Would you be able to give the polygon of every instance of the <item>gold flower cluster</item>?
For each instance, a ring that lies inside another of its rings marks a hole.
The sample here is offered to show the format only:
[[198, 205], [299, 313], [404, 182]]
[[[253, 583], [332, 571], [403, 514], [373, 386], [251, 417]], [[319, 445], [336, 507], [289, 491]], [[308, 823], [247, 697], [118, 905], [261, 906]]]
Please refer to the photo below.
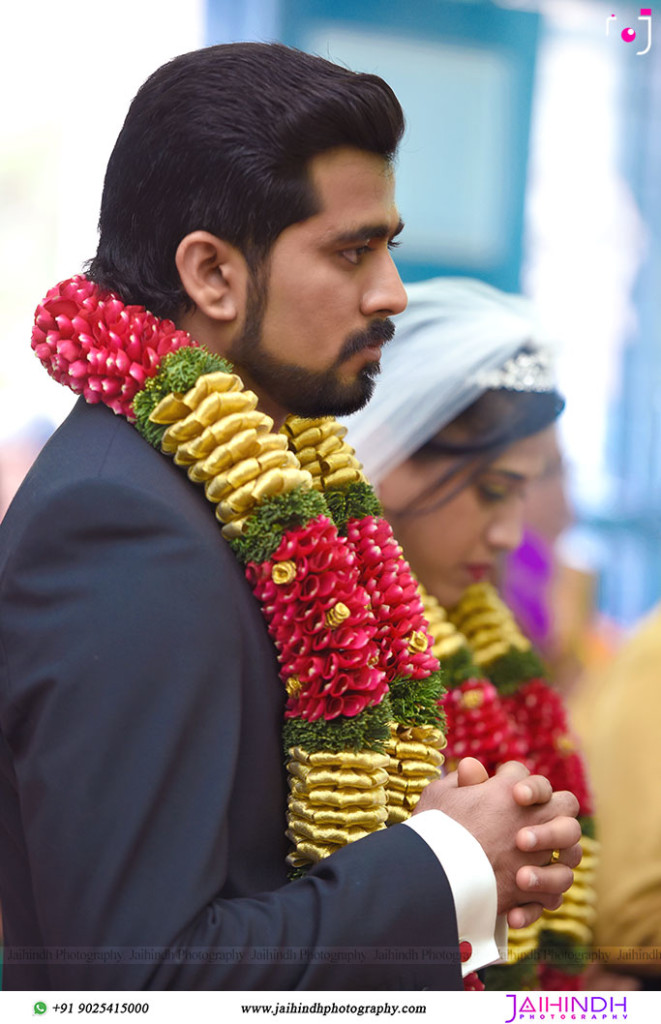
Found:
[[224, 525], [223, 534], [230, 539], [240, 534], [245, 523], [257, 504], [267, 497], [288, 492], [297, 487], [312, 487], [312, 480], [308, 472], [301, 469], [295, 455], [288, 450], [287, 437], [272, 432], [273, 420], [257, 410], [257, 396], [251, 391], [245, 390], [238, 375], [218, 371], [201, 376], [186, 394], [173, 393], [161, 400], [149, 417], [153, 422], [167, 426], [161, 445], [164, 452], [172, 454], [177, 465], [186, 467], [191, 481], [204, 484], [206, 497], [217, 505], [216, 515]]
[[393, 722], [390, 726], [390, 737], [386, 742], [386, 751], [389, 755], [387, 769], [389, 777], [388, 784], [388, 824], [399, 823], [407, 819], [419, 801], [422, 791], [429, 782], [440, 776], [444, 758], [440, 751], [447, 743], [441, 730], [432, 726], [409, 727]]
[[512, 650], [527, 651], [531, 649], [531, 645], [527, 638], [521, 633], [510, 610], [490, 584], [472, 584], [464, 593], [458, 605], [450, 614], [451, 621], [467, 640], [475, 663], [481, 668]]
[[286, 421], [284, 429], [290, 438], [290, 445], [295, 452], [302, 468], [311, 474], [315, 489], [323, 491], [329, 488], [340, 488], [356, 482], [365, 482], [360, 463], [356, 457], [353, 448], [343, 440], [347, 430], [332, 417], [312, 419], [304, 419], [291, 415]]
[[290, 794], [288, 804], [288, 836], [296, 846], [287, 859], [294, 868], [317, 862], [348, 843], [385, 827], [388, 814], [386, 792], [388, 755], [366, 750], [354, 752], [345, 750], [335, 753], [324, 751], [310, 753], [299, 747], [292, 747], [288, 767]]
[[429, 626], [429, 632], [433, 640], [432, 653], [441, 661], [451, 657], [462, 648], [467, 646], [466, 638], [449, 619], [446, 611], [439, 603], [436, 598], [430, 595], [419, 582], [419, 590], [423, 605], [425, 616]]

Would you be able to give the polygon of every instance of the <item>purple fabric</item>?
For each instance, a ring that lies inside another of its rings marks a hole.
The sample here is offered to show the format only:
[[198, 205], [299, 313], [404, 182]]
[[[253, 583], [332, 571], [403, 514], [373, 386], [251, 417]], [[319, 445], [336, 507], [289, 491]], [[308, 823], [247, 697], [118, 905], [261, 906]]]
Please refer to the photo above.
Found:
[[512, 611], [523, 631], [534, 645], [543, 649], [548, 639], [551, 625], [548, 592], [552, 571], [552, 551], [548, 543], [539, 535], [526, 528], [522, 543], [508, 558], [506, 562], [502, 591], [504, 600]]

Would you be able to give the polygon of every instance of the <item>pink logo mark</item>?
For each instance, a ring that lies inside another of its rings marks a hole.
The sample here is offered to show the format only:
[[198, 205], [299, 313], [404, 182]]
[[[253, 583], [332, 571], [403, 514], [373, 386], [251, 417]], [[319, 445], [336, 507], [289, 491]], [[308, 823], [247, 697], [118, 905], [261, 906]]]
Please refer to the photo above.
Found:
[[[652, 33], [652, 8], [641, 8], [638, 20], [647, 23], [647, 45], [643, 50], [637, 51], [636, 55], [645, 55], [651, 49]], [[626, 27], [620, 33], [621, 39], [626, 43], [632, 43], [636, 38], [636, 31], [630, 27]], [[618, 19], [615, 14], [611, 14], [606, 21], [606, 34], [608, 37], [611, 24]]]

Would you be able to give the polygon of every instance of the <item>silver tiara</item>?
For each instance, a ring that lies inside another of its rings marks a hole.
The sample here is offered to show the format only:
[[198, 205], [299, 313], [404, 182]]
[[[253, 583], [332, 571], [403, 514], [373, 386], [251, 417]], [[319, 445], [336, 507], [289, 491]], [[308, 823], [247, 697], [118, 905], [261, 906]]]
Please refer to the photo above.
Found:
[[483, 389], [502, 389], [525, 392], [548, 392], [554, 390], [555, 382], [550, 351], [543, 349], [537, 349], [532, 352], [523, 351], [511, 358], [502, 367], [476, 374], [476, 383]]

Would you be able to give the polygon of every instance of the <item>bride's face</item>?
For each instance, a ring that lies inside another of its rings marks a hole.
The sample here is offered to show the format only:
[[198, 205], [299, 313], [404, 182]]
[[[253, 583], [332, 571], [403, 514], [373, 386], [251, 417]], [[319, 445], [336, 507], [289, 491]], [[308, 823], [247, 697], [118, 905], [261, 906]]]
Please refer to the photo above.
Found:
[[408, 460], [390, 472], [381, 482], [379, 495], [395, 533], [414, 572], [428, 591], [447, 608], [457, 603], [466, 587], [475, 582], [494, 577], [499, 558], [519, 545], [523, 531], [525, 498], [530, 485], [543, 474], [548, 456], [550, 435], [552, 427], [512, 445], [476, 474], [474, 467], [468, 467], [437, 488], [433, 486], [453, 466], [453, 460], [442, 457]]

